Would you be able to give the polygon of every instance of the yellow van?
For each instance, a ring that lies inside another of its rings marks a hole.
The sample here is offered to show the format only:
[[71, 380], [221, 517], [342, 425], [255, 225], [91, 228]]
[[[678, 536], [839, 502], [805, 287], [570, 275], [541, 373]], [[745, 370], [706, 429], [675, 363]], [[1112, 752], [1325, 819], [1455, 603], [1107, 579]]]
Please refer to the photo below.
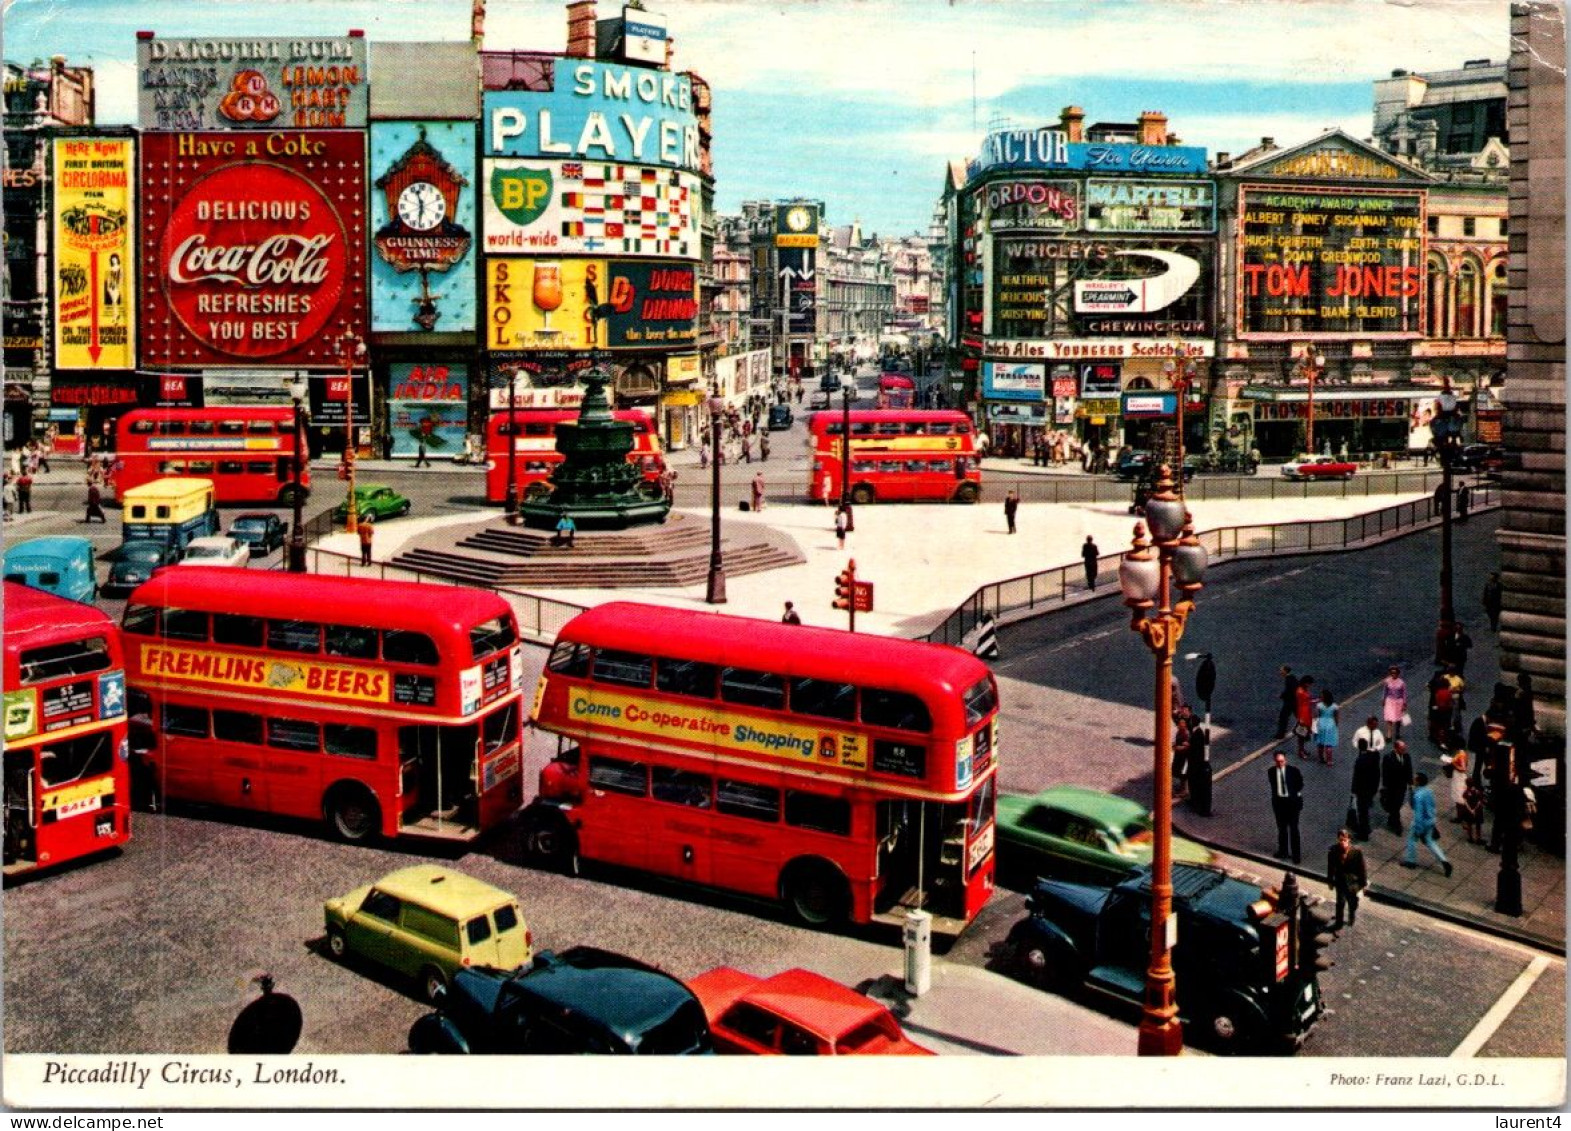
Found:
[[457, 871], [433, 865], [418, 865], [399, 870], [325, 904], [327, 952], [340, 962], [355, 953], [417, 980], [427, 1001], [445, 992], [451, 976], [464, 967], [487, 967], [511, 972], [531, 961], [533, 940], [513, 895]]
[[181, 556], [191, 539], [218, 534], [219, 518], [215, 503], [216, 495], [213, 480], [187, 477], [165, 477], [121, 492], [123, 542], [156, 541], [168, 546]]

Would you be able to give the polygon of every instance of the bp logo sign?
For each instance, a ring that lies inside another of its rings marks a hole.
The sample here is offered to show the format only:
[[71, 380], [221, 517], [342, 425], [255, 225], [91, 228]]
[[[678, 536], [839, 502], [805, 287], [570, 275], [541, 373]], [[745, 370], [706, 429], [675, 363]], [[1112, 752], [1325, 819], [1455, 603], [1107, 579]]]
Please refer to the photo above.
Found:
[[521, 227], [530, 225], [544, 214], [552, 201], [553, 178], [550, 169], [514, 168], [494, 167], [491, 175], [490, 190], [493, 203], [508, 220]]

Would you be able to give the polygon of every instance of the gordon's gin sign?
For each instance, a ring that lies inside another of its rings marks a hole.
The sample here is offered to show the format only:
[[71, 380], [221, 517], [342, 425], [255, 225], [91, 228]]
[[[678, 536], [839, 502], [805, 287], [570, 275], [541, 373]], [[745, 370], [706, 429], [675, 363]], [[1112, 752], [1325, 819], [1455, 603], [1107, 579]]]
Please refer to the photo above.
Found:
[[152, 300], [144, 305], [144, 361], [156, 365], [255, 364], [284, 366], [337, 363], [330, 340], [347, 328], [363, 333], [365, 304], [363, 136], [355, 132], [283, 132], [266, 134], [150, 134], [144, 150], [144, 183], [158, 187], [144, 196], [147, 231], [162, 233], [143, 255], [146, 292]]

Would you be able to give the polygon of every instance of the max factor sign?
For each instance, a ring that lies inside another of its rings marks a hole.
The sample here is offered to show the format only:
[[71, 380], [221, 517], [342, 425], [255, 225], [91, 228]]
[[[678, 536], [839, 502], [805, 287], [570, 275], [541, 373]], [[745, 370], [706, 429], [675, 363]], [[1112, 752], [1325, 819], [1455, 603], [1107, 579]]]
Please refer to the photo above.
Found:
[[137, 45], [139, 126], [152, 130], [321, 128], [365, 127], [367, 116], [369, 81], [365, 40], [359, 36], [324, 38], [272, 38], [237, 40], [197, 39], [160, 39], [142, 32]]

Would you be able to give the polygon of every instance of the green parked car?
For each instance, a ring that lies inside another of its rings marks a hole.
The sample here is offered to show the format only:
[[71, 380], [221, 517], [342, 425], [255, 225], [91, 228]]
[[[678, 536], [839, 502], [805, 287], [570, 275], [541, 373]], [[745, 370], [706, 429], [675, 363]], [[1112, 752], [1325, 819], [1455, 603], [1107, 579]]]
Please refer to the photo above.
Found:
[[[411, 501], [388, 486], [372, 484], [355, 487], [356, 512], [359, 520], [374, 523], [380, 520], [407, 515], [411, 508]], [[347, 503], [340, 503], [333, 514], [339, 523], [347, 520]]]
[[[1152, 825], [1150, 812], [1135, 801], [1079, 786], [1058, 785], [1034, 795], [1000, 794], [997, 804], [997, 854], [999, 875], [1029, 885], [1038, 877], [1113, 885], [1152, 860]], [[1175, 836], [1172, 849], [1174, 862], [1207, 864], [1216, 859], [1209, 848]]]

